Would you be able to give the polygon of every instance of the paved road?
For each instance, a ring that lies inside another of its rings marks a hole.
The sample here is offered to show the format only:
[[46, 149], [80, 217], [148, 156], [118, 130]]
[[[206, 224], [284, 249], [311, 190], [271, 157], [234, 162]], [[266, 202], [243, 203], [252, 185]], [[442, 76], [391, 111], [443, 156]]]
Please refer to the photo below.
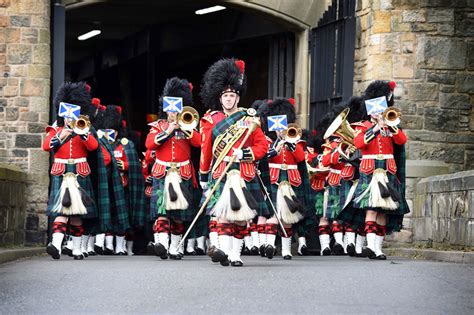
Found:
[[246, 265], [242, 268], [222, 267], [211, 263], [206, 257], [187, 257], [181, 261], [163, 261], [151, 256], [115, 257], [104, 256], [89, 258], [83, 261], [74, 261], [67, 257], [55, 262], [48, 257], [39, 257], [0, 265], [0, 313], [115, 313], [205, 314], [282, 313], [312, 314], [317, 313], [466, 314], [474, 314], [474, 266], [449, 263], [410, 260], [399, 258], [391, 258], [385, 262], [345, 257], [296, 257], [291, 261], [283, 261], [280, 256], [270, 260], [257, 257], [243, 257]]

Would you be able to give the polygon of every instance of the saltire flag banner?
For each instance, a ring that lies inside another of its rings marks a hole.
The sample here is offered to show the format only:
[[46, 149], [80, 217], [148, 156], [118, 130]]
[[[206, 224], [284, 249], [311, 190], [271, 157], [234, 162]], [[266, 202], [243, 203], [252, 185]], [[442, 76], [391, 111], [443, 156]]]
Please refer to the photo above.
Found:
[[380, 96], [382, 97], [379, 97], [367, 100], [365, 102], [367, 114], [370, 115], [378, 113], [382, 113], [388, 106], [387, 101], [385, 96]]
[[105, 132], [106, 130], [105, 134], [107, 141], [111, 142], [115, 142], [117, 134], [117, 132], [113, 129], [106, 129]]
[[163, 111], [166, 112], [178, 112], [178, 113], [182, 112], [183, 108], [183, 102], [181, 97], [163, 97]]
[[271, 131], [278, 131], [285, 130], [288, 128], [287, 115], [276, 115], [272, 116], [268, 116], [267, 120], [268, 122], [268, 130]]
[[80, 114], [81, 107], [77, 105], [67, 103], [63, 102], [60, 102], [59, 110], [58, 112], [58, 116], [69, 119], [76, 120], [79, 118]]

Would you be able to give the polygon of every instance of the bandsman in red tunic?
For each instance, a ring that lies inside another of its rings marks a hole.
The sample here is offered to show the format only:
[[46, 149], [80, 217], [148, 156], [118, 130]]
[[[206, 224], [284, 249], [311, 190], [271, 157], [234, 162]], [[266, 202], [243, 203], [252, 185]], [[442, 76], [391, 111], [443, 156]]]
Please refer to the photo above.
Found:
[[[150, 124], [151, 128], [146, 140], [146, 149], [154, 151], [155, 158], [151, 173], [153, 180], [153, 184], [150, 209], [151, 217], [156, 220], [153, 227], [155, 238], [154, 246], [155, 254], [163, 259], [168, 258], [168, 251], [170, 259], [181, 259], [185, 248], [177, 248], [185, 229], [184, 223], [192, 220], [197, 211], [196, 202], [193, 197], [193, 191], [198, 188], [198, 184], [191, 158], [191, 146], [197, 147], [201, 146], [201, 136], [194, 128], [198, 122], [198, 118], [193, 117], [190, 129], [182, 124], [183, 122], [176, 112], [166, 112], [167, 118], [158, 120]], [[183, 112], [187, 111], [186, 106], [192, 106], [192, 86], [187, 80], [174, 77], [166, 82], [160, 102], [163, 106], [163, 97], [181, 97], [184, 105]], [[171, 243], [169, 235], [171, 231]]]
[[88, 161], [89, 152], [97, 150], [98, 146], [98, 141], [90, 132], [88, 120], [91, 98], [84, 82], [77, 83], [65, 82], [59, 89], [54, 100], [54, 106], [58, 111], [62, 102], [80, 106], [83, 120], [79, 123], [68, 116], [68, 118], [59, 117], [53, 125], [46, 128], [47, 135], [43, 143], [43, 150], [51, 152], [54, 157], [51, 173], [51, 186], [47, 209], [47, 215], [54, 217], [52, 240], [47, 247], [47, 253], [55, 259], [60, 259], [61, 245], [68, 225], [73, 244], [72, 254], [75, 259], [84, 259], [81, 248], [81, 237], [84, 231], [81, 218], [94, 218], [97, 213], [94, 193], [89, 175], [91, 171]]
[[[215, 192], [206, 208], [207, 214], [213, 217], [210, 223], [210, 232], [211, 247], [209, 253], [213, 261], [218, 262], [222, 265], [242, 266], [241, 252], [245, 236], [249, 235], [248, 221], [253, 219], [256, 215], [267, 216], [269, 212], [259, 185], [257, 174], [256, 162], [265, 157], [268, 150], [268, 144], [265, 136], [259, 125], [255, 110], [238, 108], [239, 101], [246, 89], [246, 77], [244, 71], [244, 62], [236, 59], [221, 59], [212, 65], [207, 71], [203, 79], [201, 95], [204, 104], [210, 109], [201, 120], [200, 128], [202, 136], [200, 171], [200, 183], [204, 191], [211, 191], [222, 176], [222, 180], [216, 188]], [[215, 239], [215, 230], [217, 230], [218, 240]], [[225, 174], [228, 163], [232, 163]]]

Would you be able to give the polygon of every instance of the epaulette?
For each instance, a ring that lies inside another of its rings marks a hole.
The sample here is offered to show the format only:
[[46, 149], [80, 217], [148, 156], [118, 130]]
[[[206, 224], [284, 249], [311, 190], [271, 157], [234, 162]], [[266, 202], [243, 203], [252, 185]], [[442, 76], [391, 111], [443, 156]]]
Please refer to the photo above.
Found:
[[150, 126], [153, 128], [162, 129], [160, 128], [163, 123], [167, 121], [164, 119], [160, 119], [158, 120], [157, 120], [153, 122], [148, 124]]
[[211, 124], [213, 124], [213, 121], [212, 116], [220, 112], [218, 111], [212, 111], [208, 110], [204, 115], [202, 118], [204, 120], [210, 123]]
[[56, 121], [51, 125], [46, 127], [45, 129], [46, 133], [48, 133], [52, 130], [58, 131], [59, 126], [58, 128], [57, 123]]
[[331, 143], [325, 143], [320, 146], [323, 148], [327, 148], [332, 150], [332, 148]]

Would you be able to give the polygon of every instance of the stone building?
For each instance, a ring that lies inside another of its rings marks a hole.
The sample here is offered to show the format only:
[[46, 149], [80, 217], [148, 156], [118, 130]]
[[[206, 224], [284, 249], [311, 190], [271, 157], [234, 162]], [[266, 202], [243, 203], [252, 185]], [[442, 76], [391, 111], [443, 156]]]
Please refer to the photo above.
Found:
[[[433, 239], [438, 242], [472, 246], [474, 214], [472, 174], [468, 172], [449, 176], [463, 179], [461, 184], [452, 184], [449, 192], [442, 189], [429, 191], [430, 179], [424, 179], [419, 190], [417, 184], [421, 178], [472, 170], [474, 165], [474, 115], [472, 109], [474, 97], [474, 2], [469, 0], [356, 0], [355, 5], [355, 39], [353, 85], [353, 94], [360, 94], [373, 79], [394, 79], [397, 84], [395, 99], [403, 114], [402, 121], [410, 139], [407, 145], [408, 161], [407, 165], [408, 183], [407, 192], [413, 212], [405, 223], [407, 230], [397, 237], [406, 241]], [[61, 43], [53, 34], [59, 30], [61, 25], [53, 16], [59, 7], [65, 9], [66, 23], [61, 26], [67, 35], [73, 28], [68, 19], [94, 5], [112, 5], [112, 1], [92, 1], [68, 0], [51, 2], [46, 0], [0, 0], [0, 240], [0, 244], [33, 244], [45, 242], [48, 221], [44, 213], [48, 192], [49, 155], [41, 150], [44, 129], [51, 120], [51, 96], [61, 75], [57, 69], [65, 66], [61, 57]], [[294, 49], [286, 57], [290, 68], [285, 68], [270, 54], [269, 64], [276, 62], [275, 68], [268, 67], [268, 87], [260, 87], [269, 95], [260, 95], [255, 91], [254, 96], [264, 98], [278, 94], [296, 97], [300, 124], [307, 127], [314, 118], [310, 114], [310, 84], [318, 85], [311, 76], [311, 48], [308, 41], [320, 18], [329, 7], [344, 1], [288, 0], [230, 0], [211, 2], [225, 6], [244, 20], [268, 29], [268, 38], [276, 38], [282, 43], [280, 34], [287, 34]], [[430, 212], [426, 210], [427, 200], [440, 202], [459, 210]], [[234, 36], [252, 37], [257, 29], [243, 30], [242, 22], [236, 23]], [[164, 14], [173, 1], [162, 1], [162, 5], [155, 15]], [[431, 179], [437, 183], [447, 180], [443, 176]], [[284, 77], [285, 83], [276, 82], [275, 77]], [[208, 0], [193, 2], [205, 5]], [[143, 1], [152, 11], [153, 5]], [[62, 80], [70, 74], [62, 72]], [[190, 2], [183, 0], [184, 9]]]

